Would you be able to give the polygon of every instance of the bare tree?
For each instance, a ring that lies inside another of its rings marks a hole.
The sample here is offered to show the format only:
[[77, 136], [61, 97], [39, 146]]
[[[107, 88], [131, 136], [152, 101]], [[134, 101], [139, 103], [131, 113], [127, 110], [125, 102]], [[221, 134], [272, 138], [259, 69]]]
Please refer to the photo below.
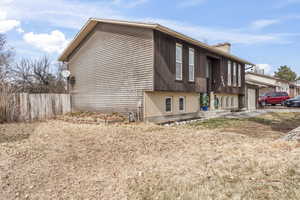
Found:
[[2, 34], [0, 34], [0, 81], [2, 82], [6, 79], [8, 78], [10, 63], [12, 62], [14, 55], [14, 53], [7, 45], [6, 39], [4, 35]]
[[58, 92], [62, 93], [66, 93], [67, 91], [67, 78], [66, 78], [62, 76], [62, 72], [67, 69], [66, 64], [65, 66], [62, 62], [58, 62], [56, 65], [57, 70], [56, 75], [56, 87]]
[[[60, 74], [61, 66], [59, 65], [53, 65], [47, 56], [41, 58], [32, 60], [30, 59], [22, 59], [20, 62], [16, 63], [12, 70], [13, 76], [15, 81], [15, 85], [23, 92], [36, 93], [65, 93], [65, 83], [62, 79]], [[57, 74], [51, 72], [51, 68], [57, 68]]]
[[53, 64], [48, 57], [45, 56], [41, 58], [35, 59], [21, 59], [20, 61], [13, 64], [12, 63], [14, 56], [14, 51], [8, 47], [5, 36], [2, 34], [0, 34], [0, 86], [6, 87], [8, 86], [13, 89], [14, 92], [42, 93], [66, 93], [65, 86], [66, 84], [64, 79], [60, 74], [63, 69], [63, 64]]
[[29, 90], [30, 90], [30, 88], [34, 87], [34, 82], [33, 69], [31, 66], [31, 61], [27, 59], [22, 59], [22, 60], [16, 63], [15, 64], [11, 71], [15, 86], [18, 88], [19, 88], [20, 91], [25, 92]]
[[9, 48], [6, 43], [6, 39], [4, 35], [0, 33], [0, 123], [9, 121], [14, 120], [17, 116], [16, 110], [14, 106], [13, 105], [14, 100], [14, 96], [13, 94], [15, 89], [11, 83], [9, 77], [9, 71], [10, 65], [13, 59], [13, 54], [14, 56], [12, 49]]

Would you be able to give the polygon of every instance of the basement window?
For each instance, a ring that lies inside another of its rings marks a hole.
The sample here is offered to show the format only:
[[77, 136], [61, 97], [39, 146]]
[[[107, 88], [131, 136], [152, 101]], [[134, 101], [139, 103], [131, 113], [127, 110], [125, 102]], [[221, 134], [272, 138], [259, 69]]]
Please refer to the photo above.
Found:
[[179, 97], [179, 111], [180, 111], [184, 112], [185, 110], [185, 97]]
[[172, 112], [172, 97], [166, 97], [165, 100], [165, 112]]

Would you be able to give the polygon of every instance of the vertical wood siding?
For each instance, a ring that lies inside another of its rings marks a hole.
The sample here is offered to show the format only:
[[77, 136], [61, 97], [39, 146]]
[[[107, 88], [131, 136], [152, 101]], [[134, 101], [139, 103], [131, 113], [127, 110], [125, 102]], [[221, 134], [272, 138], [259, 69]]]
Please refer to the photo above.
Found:
[[[206, 87], [205, 72], [201, 66], [203, 66], [205, 58], [199, 53], [200, 49], [193, 45], [189, 45], [188, 43], [165, 34], [158, 31], [154, 31], [155, 55], [154, 72], [155, 70], [154, 82], [155, 86], [154, 87], [156, 91], [166, 91], [189, 92], [206, 92]], [[183, 61], [182, 66], [183, 80], [179, 81], [175, 80], [175, 76], [176, 58], [175, 60], [176, 52], [175, 54], [176, 43], [179, 43], [183, 45]], [[188, 82], [188, 70], [189, 62], [188, 58], [189, 52], [189, 48], [194, 48], [195, 52], [195, 82]]]
[[[154, 70], [155, 74], [154, 79], [154, 87], [155, 91], [194, 92], [210, 92], [206, 89], [212, 88], [216, 93], [222, 93], [237, 94], [244, 95], [244, 91], [245, 85], [244, 81], [245, 79], [245, 72], [244, 74], [245, 65], [242, 63], [235, 62], [242, 65], [242, 87], [229, 87], [227, 84], [227, 61], [228, 59], [197, 46], [191, 44], [158, 31], [154, 31], [155, 55]], [[183, 80], [179, 81], [175, 80], [175, 69], [176, 65], [175, 60], [175, 46], [177, 42], [183, 45]], [[195, 49], [195, 82], [189, 82], [188, 79], [188, 48], [190, 47]], [[213, 72], [213, 79], [210, 87], [207, 87], [206, 72], [206, 65], [208, 59], [212, 59], [214, 67]], [[223, 76], [225, 86], [223, 86], [221, 76]]]
[[[228, 59], [226, 58], [222, 58], [221, 62], [220, 60], [221, 65], [220, 70], [220, 76], [223, 76], [225, 85], [225, 87], [221, 87], [221, 78], [219, 81], [218, 85], [220, 85], [220, 87], [215, 91], [219, 93], [237, 94], [241, 95], [245, 95], [245, 64], [237, 62], [233, 60], [229, 60], [231, 61], [231, 74], [233, 75], [233, 62], [235, 62], [237, 65], [238, 66], [240, 63], [241, 67], [241, 87], [238, 87], [238, 84], [235, 88], [231, 83], [231, 86], [228, 86], [228, 74], [227, 76], [228, 70]], [[238, 75], [238, 67], [237, 66], [236, 71], [237, 75]], [[231, 82], [232, 84], [233, 82], [233, 76], [231, 77], [232, 78]], [[238, 83], [238, 76], [237, 77], [236, 83]]]
[[137, 111], [138, 103], [142, 104], [144, 91], [153, 90], [153, 53], [154, 49], [153, 40], [153, 31], [149, 29], [137, 28], [120, 25], [103, 24], [99, 24], [85, 40], [71, 57], [69, 61], [69, 69], [76, 80], [74, 86], [69, 87], [71, 88], [73, 110], [83, 110], [109, 112], [119, 112], [124, 113]]

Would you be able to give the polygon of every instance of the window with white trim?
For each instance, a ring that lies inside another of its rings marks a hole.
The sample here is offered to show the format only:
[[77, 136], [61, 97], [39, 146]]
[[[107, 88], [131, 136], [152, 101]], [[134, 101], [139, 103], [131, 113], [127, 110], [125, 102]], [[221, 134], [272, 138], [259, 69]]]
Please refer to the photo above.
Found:
[[172, 112], [172, 97], [166, 97], [165, 100], [165, 112]]
[[179, 97], [179, 111], [180, 111], [184, 112], [185, 110], [185, 106], [186, 102], [185, 104], [186, 100], [185, 102], [185, 97]]
[[237, 67], [236, 69], [237, 66], [235, 62], [233, 64], [233, 86], [236, 87], [237, 85]]
[[231, 62], [232, 61], [228, 60], [228, 74], [227, 72], [228, 76], [228, 86], [231, 86], [232, 77], [231, 72]]
[[241, 66], [239, 63], [238, 68], [238, 87], [241, 87], [242, 85], [242, 75], [241, 70]]
[[194, 50], [193, 48], [189, 48], [189, 81], [193, 81], [191, 82], [195, 81], [194, 73], [195, 69], [195, 55]]
[[182, 80], [182, 45], [177, 43], [176, 46], [176, 80]]

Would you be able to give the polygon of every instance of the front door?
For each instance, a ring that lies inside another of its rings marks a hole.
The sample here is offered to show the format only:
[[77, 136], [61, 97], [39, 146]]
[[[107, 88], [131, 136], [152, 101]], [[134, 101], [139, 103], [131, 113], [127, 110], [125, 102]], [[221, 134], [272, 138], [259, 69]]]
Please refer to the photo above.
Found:
[[216, 91], [221, 86], [217, 84], [219, 83], [221, 79], [220, 74], [220, 60], [216, 58], [211, 57], [207, 57], [206, 68], [207, 87], [207, 92], [209, 93], [213, 91], [216, 92]]

